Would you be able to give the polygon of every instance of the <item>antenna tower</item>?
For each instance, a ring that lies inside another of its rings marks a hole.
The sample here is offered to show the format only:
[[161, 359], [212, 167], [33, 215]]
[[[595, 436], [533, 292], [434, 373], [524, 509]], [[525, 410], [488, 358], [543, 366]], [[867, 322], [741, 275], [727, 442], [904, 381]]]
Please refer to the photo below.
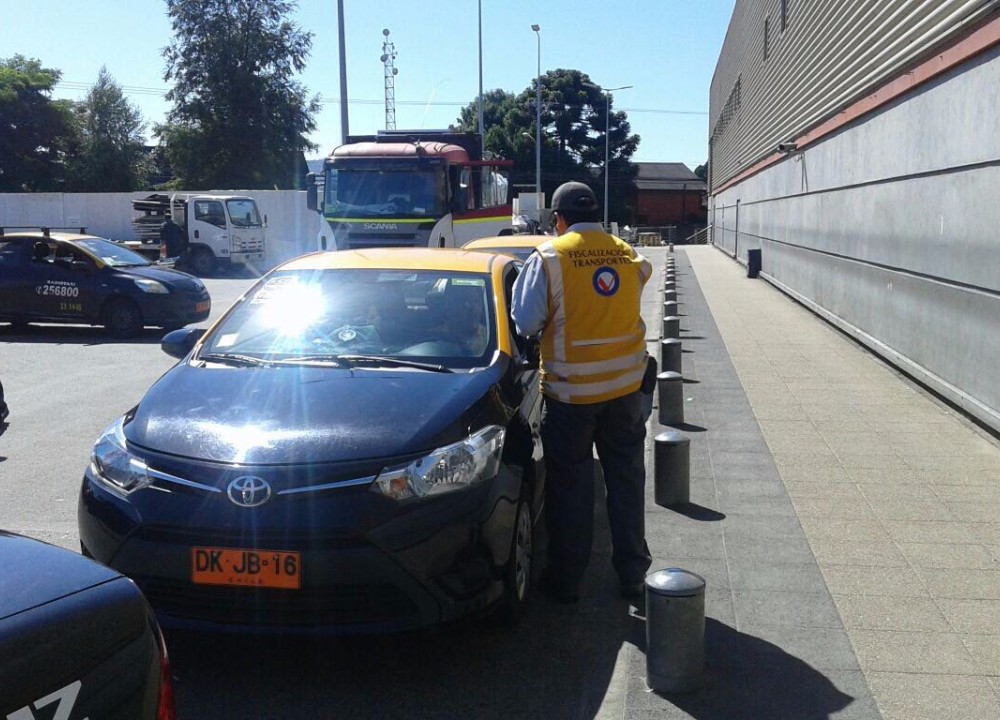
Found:
[[385, 117], [385, 130], [396, 130], [394, 78], [398, 72], [393, 63], [396, 57], [396, 51], [394, 45], [389, 39], [390, 30], [384, 28], [382, 32], [384, 37], [381, 59], [384, 66]]

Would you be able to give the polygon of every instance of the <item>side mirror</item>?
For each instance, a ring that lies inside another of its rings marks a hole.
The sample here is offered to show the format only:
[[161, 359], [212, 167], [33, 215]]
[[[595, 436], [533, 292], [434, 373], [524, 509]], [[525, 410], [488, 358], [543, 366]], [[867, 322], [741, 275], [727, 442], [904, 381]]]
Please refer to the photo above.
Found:
[[89, 262], [85, 260], [73, 260], [70, 264], [70, 269], [74, 271], [81, 272], [87, 272], [92, 268]]
[[315, 173], [308, 173], [306, 177], [306, 202], [308, 210], [318, 211], [318, 197], [317, 186], [315, 182]]
[[197, 343], [203, 336], [206, 330], [202, 328], [182, 328], [168, 333], [161, 339], [161, 347], [162, 351], [169, 355], [178, 359], [183, 359], [188, 355]]

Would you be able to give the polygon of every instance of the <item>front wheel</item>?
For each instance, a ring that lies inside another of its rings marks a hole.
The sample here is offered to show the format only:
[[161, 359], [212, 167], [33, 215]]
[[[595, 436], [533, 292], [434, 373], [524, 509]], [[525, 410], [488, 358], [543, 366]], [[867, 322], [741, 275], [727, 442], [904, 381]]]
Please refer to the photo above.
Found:
[[217, 264], [216, 259], [211, 250], [205, 247], [196, 247], [192, 251], [188, 262], [194, 274], [202, 277], [210, 275], [215, 271]]
[[103, 325], [114, 337], [125, 338], [137, 335], [143, 329], [143, 322], [141, 313], [137, 305], [129, 299], [121, 298], [111, 301], [105, 308], [103, 314]]
[[504, 591], [497, 611], [498, 619], [503, 625], [512, 626], [520, 620], [525, 608], [531, 582], [532, 564], [534, 549], [534, 525], [532, 519], [530, 505], [526, 498], [522, 498], [518, 504], [510, 558], [503, 572]]

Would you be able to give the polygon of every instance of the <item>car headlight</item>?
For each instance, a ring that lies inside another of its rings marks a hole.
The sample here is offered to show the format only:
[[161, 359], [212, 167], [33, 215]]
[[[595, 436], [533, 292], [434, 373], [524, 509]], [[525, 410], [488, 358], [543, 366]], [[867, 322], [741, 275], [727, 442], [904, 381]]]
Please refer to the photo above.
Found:
[[438, 449], [404, 466], [384, 469], [370, 486], [372, 491], [397, 500], [434, 495], [465, 488], [495, 476], [498, 472], [505, 434], [504, 428], [497, 426], [487, 426], [461, 441]]
[[148, 486], [152, 481], [148, 474], [145, 462], [129, 453], [127, 449], [123, 429], [123, 419], [118, 419], [106, 428], [94, 446], [91, 458], [93, 474], [109, 490], [123, 496], [143, 487]]
[[158, 281], [146, 278], [135, 278], [134, 282], [140, 290], [147, 293], [158, 294], [168, 294], [169, 292], [166, 286]]

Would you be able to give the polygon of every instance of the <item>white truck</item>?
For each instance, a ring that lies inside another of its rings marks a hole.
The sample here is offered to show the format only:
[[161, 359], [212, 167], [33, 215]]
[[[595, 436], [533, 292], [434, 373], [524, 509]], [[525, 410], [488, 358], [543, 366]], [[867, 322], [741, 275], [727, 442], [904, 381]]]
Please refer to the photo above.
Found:
[[244, 196], [208, 194], [155, 194], [132, 201], [134, 213], [132, 226], [138, 240], [126, 243], [130, 248], [155, 258], [167, 258], [166, 247], [161, 245], [160, 230], [165, 219], [170, 218], [185, 232], [188, 246], [182, 261], [194, 274], [201, 276], [212, 274], [217, 268], [233, 265], [263, 266], [266, 255], [266, 243], [265, 239], [266, 215], [262, 217], [254, 199]]

